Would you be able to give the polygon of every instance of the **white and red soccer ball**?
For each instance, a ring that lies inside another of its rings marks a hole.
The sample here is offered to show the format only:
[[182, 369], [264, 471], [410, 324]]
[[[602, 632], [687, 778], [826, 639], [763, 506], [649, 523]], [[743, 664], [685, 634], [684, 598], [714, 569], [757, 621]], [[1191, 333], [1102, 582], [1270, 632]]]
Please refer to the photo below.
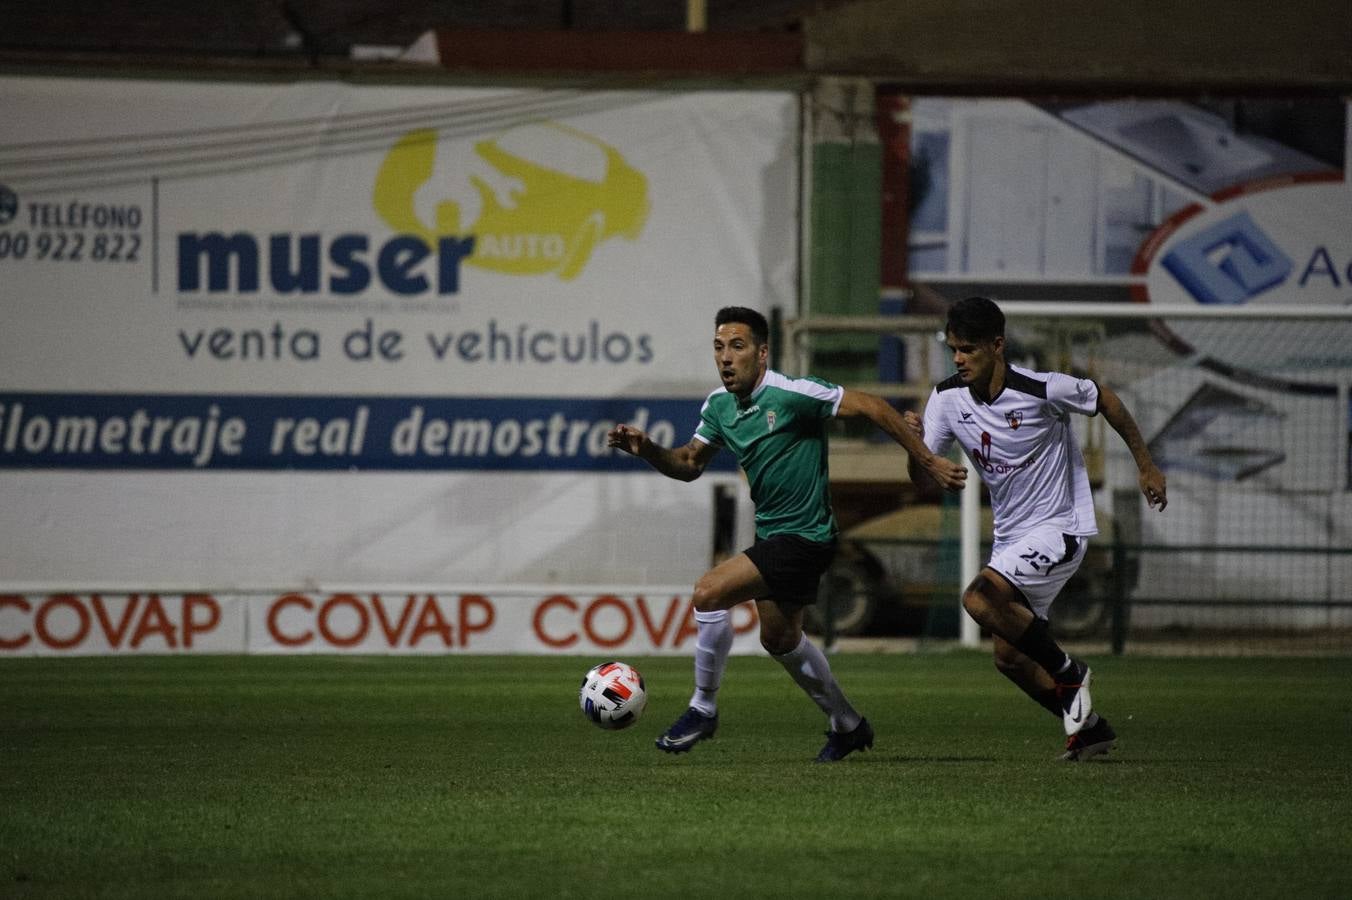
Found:
[[647, 697], [643, 677], [634, 667], [622, 662], [612, 661], [598, 665], [589, 670], [583, 679], [579, 693], [579, 701], [583, 712], [591, 721], [603, 729], [616, 730], [625, 728], [636, 722], [646, 706]]

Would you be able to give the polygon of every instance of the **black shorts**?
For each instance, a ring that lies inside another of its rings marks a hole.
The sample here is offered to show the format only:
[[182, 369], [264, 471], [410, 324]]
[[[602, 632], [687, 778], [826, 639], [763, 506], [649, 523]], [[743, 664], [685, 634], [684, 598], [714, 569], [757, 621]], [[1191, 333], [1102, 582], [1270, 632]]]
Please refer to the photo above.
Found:
[[799, 607], [817, 602], [819, 581], [836, 555], [837, 541], [817, 542], [795, 535], [781, 534], [762, 539], [758, 537], [754, 545], [744, 551], [758, 570], [770, 589], [769, 598], [791, 607]]

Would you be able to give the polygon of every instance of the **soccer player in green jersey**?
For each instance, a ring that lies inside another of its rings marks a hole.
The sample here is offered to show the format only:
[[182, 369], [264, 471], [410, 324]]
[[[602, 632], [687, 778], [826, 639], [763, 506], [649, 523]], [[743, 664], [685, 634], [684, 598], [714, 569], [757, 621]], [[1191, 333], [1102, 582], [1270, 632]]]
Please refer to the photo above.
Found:
[[865, 416], [901, 445], [917, 463], [947, 490], [963, 488], [966, 468], [932, 453], [896, 410], [882, 398], [812, 378], [791, 378], [769, 369], [768, 323], [757, 310], [727, 306], [716, 314], [713, 350], [722, 385], [706, 398], [694, 438], [682, 448], [666, 448], [653, 443], [643, 431], [623, 424], [609, 432], [608, 445], [640, 458], [666, 476], [690, 482], [699, 477], [721, 447], [731, 449], [746, 474], [756, 512], [756, 541], [750, 548], [710, 569], [696, 582], [692, 595], [697, 632], [695, 655], [695, 690], [687, 710], [655, 743], [664, 752], [679, 753], [714, 735], [718, 722], [717, 695], [732, 642], [730, 608], [747, 600], [756, 600], [762, 644], [828, 717], [831, 726], [817, 762], [833, 762], [873, 745], [873, 729], [846, 699], [822, 651], [803, 634], [803, 607], [816, 601], [819, 580], [835, 555], [838, 529], [829, 498], [826, 419]]

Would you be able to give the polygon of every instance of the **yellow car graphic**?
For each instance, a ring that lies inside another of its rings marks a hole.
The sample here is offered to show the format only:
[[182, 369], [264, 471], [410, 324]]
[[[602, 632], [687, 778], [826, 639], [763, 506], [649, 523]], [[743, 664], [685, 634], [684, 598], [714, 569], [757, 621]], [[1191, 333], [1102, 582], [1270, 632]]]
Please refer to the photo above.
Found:
[[[646, 221], [649, 208], [647, 178], [629, 165], [616, 149], [580, 131], [557, 123], [539, 122], [518, 126], [474, 144], [475, 170], [468, 178], [476, 196], [458, 199], [438, 193], [433, 224], [424, 222], [415, 208], [415, 196], [435, 177], [437, 133], [429, 129], [407, 133], [390, 149], [377, 174], [373, 195], [374, 209], [395, 232], [420, 236], [432, 247], [441, 237], [474, 235], [475, 247], [466, 264], [514, 275], [535, 275], [553, 272], [564, 281], [579, 276], [598, 243], [615, 236], [636, 240]], [[467, 210], [478, 208], [472, 222], [466, 223]]]

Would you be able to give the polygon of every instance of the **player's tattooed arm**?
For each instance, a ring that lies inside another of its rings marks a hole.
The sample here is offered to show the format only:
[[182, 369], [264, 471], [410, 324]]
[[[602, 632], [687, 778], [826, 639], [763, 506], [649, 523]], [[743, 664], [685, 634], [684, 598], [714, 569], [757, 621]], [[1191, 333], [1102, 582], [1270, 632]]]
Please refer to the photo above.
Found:
[[966, 468], [961, 465], [931, 452], [923, 441], [921, 432], [908, 425], [902, 414], [883, 398], [863, 391], [845, 390], [837, 412], [838, 417], [865, 416], [908, 452], [908, 467], [918, 467], [945, 489], [951, 491], [961, 490], [965, 486]]
[[1108, 423], [1122, 438], [1137, 465], [1139, 486], [1150, 507], [1162, 510], [1167, 506], [1166, 478], [1154, 462], [1148, 447], [1133, 417], [1116, 393], [1105, 385], [1099, 384], [1099, 409]]
[[[908, 455], [907, 463], [909, 476], [912, 482], [917, 484], [926, 483], [937, 484], [937, 479], [935, 479], [919, 465], [914, 455]], [[923, 440], [924, 434], [923, 421], [919, 415], [912, 411], [906, 411], [903, 415], [903, 424], [918, 438]]]

